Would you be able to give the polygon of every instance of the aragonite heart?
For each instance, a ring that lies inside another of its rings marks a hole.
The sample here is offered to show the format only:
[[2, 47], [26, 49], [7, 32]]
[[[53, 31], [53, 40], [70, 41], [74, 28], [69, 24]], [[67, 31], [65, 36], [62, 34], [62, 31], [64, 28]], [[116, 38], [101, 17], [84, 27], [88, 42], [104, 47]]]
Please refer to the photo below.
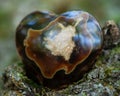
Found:
[[25, 66], [25, 69], [28, 77], [32, 79], [39, 84], [42, 84], [50, 88], [58, 89], [71, 83], [79, 80], [86, 72], [90, 70], [92, 66], [93, 66], [97, 56], [98, 56], [101, 51], [103, 42], [103, 35], [100, 27], [98, 23], [94, 17], [88, 13], [83, 11], [68, 11], [58, 16], [52, 13], [48, 12], [34, 12], [25, 17], [21, 22], [18, 27], [16, 33], [16, 43], [17, 49]]

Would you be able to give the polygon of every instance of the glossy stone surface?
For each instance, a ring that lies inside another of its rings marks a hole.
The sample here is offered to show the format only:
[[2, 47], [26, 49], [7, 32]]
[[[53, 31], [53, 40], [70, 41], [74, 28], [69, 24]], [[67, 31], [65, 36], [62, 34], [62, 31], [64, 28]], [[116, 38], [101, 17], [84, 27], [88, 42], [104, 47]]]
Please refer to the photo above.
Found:
[[29, 78], [30, 78], [39, 83], [51, 88], [62, 88], [71, 83], [77, 81], [88, 71], [92, 68], [97, 57], [101, 50], [103, 41], [103, 35], [100, 27], [98, 23], [95, 18], [88, 13], [83, 11], [68, 11], [58, 16], [48, 12], [35, 12], [30, 14], [22, 20], [16, 31], [16, 45], [19, 53], [25, 66], [26, 72]]

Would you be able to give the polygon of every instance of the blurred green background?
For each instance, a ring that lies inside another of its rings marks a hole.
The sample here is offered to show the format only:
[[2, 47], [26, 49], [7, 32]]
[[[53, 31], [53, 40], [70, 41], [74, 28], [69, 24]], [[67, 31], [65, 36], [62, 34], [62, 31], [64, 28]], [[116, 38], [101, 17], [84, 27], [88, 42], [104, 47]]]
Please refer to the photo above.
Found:
[[20, 60], [15, 47], [15, 32], [16, 28], [21, 20], [28, 14], [31, 12], [38, 10], [40, 11], [47, 10], [52, 11], [58, 14], [62, 13], [68, 10], [82, 10], [86, 11], [90, 13], [99, 21], [101, 26], [103, 26], [106, 20], [114, 20], [119, 23], [120, 21], [120, 0], [0, 0], [0, 77], [1, 77], [4, 70], [8, 65], [15, 64], [15, 62], [19, 61]]

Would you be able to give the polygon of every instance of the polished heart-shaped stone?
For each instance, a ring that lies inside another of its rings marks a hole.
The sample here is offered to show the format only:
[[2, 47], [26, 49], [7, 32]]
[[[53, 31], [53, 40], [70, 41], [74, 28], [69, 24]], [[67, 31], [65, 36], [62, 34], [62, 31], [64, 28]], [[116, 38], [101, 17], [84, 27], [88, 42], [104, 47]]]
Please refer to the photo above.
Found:
[[54, 13], [46, 12], [34, 12], [25, 17], [21, 22], [18, 27], [16, 33], [16, 43], [17, 49], [25, 66], [26, 73], [29, 78], [33, 79], [36, 83], [41, 84], [50, 88], [62, 88], [69, 84], [79, 80], [86, 72], [90, 70], [92, 66], [93, 66], [97, 56], [98, 56], [101, 51], [103, 43], [103, 35], [100, 26], [94, 17], [88, 13], [83, 11], [69, 11], [59, 15], [55, 15]]

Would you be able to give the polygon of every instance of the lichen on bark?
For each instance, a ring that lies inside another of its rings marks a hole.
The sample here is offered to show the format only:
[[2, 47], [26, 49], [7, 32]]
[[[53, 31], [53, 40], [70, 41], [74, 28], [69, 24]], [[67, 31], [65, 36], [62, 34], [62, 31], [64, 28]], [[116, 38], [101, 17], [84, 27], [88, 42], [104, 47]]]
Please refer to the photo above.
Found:
[[[3, 78], [4, 84], [2, 92], [2, 96], [119, 96], [120, 94], [120, 44], [119, 39], [120, 41], [120, 37], [118, 34], [118, 39], [116, 40], [110, 40], [111, 36], [113, 36], [112, 38], [114, 39], [115, 36], [116, 39], [116, 35], [113, 32], [117, 30], [113, 30], [110, 28], [118, 28], [117, 25], [113, 27], [110, 26], [112, 26], [111, 23], [108, 27], [108, 25], [103, 28], [103, 30], [106, 34], [104, 34], [104, 39], [105, 37], [104, 44], [105, 45], [104, 47], [101, 54], [100, 55], [97, 59], [95, 63], [95, 65], [90, 72], [86, 73], [82, 79], [68, 86], [67, 88], [59, 90], [52, 90], [45, 87], [37, 84], [31, 80], [26, 76], [25, 71], [23, 67], [24, 65], [20, 62], [17, 63], [8, 67], [5, 71], [3, 75]], [[110, 29], [112, 33], [108, 34], [110, 31]], [[119, 29], [118, 32], [120, 33]], [[108, 43], [109, 42], [111, 43]]]

